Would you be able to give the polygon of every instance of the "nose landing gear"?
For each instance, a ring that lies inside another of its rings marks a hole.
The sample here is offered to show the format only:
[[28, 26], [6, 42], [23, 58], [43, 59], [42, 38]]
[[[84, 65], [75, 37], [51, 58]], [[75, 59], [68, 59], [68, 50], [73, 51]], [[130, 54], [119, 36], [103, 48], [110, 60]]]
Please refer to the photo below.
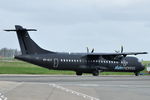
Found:
[[139, 72], [134, 72], [135, 74], [135, 76], [139, 76]]

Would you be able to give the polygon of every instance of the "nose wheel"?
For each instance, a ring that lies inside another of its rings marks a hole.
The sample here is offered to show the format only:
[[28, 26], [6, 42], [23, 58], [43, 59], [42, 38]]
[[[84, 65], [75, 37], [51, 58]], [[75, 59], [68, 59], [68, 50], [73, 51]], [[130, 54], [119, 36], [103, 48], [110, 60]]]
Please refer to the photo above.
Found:
[[139, 72], [134, 72], [135, 74], [135, 76], [139, 76]]

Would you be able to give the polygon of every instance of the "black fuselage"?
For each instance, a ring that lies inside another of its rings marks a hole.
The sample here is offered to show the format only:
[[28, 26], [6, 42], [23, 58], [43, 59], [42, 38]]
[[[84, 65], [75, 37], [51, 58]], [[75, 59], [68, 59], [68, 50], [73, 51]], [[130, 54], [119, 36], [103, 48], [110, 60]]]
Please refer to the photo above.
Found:
[[18, 59], [34, 64], [50, 69], [59, 70], [70, 70], [78, 72], [79, 71], [85, 73], [91, 73], [96, 70], [104, 71], [121, 72], [138, 72], [143, 70], [144, 68], [144, 66], [139, 62], [137, 58], [133, 57], [126, 57], [120, 61], [106, 60], [102, 58], [95, 60], [88, 59], [82, 58], [85, 53], [55, 53], [51, 54], [52, 53], [48, 54], [41, 54], [25, 55], [17, 56], [14, 58]]

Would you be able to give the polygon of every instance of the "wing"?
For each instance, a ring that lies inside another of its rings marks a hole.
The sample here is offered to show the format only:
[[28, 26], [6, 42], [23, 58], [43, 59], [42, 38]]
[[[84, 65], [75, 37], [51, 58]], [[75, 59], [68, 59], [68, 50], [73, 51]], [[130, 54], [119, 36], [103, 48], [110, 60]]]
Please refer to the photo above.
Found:
[[149, 54], [146, 52], [130, 52], [128, 53], [90, 53], [86, 55], [83, 56], [83, 58], [90, 59], [94, 59], [95, 60], [101, 58], [103, 58], [107, 60], [119, 60], [123, 57], [126, 57], [128, 55], [134, 55], [145, 54]]

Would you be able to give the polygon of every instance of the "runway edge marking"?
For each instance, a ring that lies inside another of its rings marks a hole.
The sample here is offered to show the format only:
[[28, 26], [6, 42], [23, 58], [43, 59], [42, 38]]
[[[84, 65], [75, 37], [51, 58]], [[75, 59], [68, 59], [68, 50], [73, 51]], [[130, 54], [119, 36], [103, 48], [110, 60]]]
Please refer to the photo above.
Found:
[[55, 88], [60, 89], [68, 93], [74, 94], [74, 95], [83, 97], [84, 99], [95, 100], [101, 100], [98, 98], [96, 98], [83, 93], [78, 92], [64, 87], [54, 84], [49, 84], [49, 86], [51, 86]]
[[1, 92], [0, 94], [0, 100], [7, 100], [9, 98], [5, 97]]

